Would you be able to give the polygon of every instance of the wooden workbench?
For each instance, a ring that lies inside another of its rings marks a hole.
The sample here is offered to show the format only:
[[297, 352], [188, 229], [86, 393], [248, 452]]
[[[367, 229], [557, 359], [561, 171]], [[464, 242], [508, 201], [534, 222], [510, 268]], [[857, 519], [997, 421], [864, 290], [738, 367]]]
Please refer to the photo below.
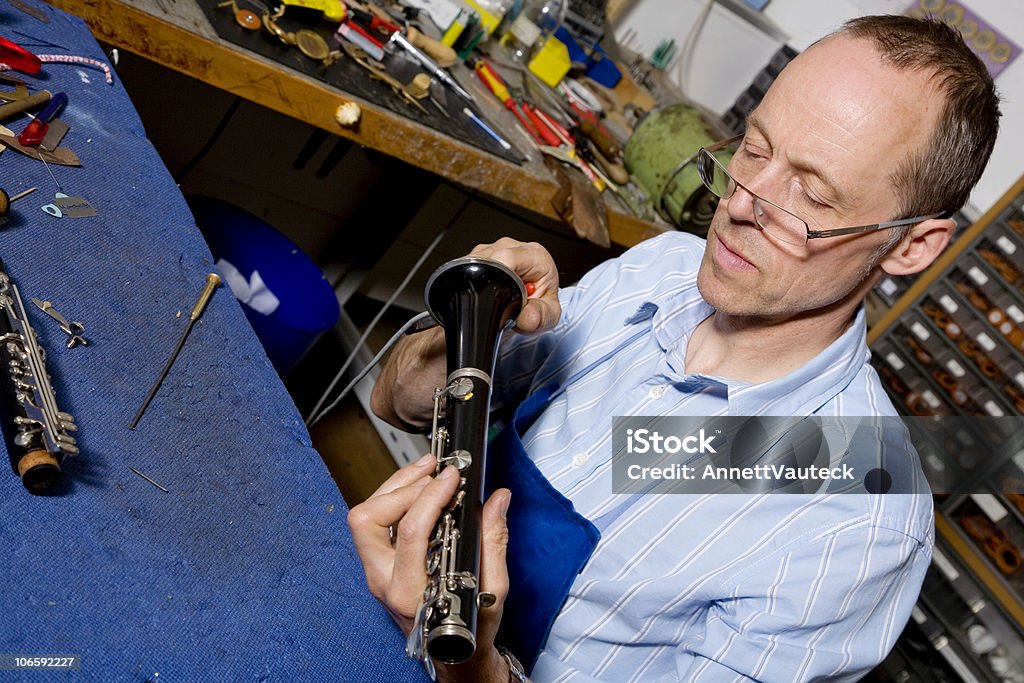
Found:
[[[447, 179], [557, 220], [551, 201], [559, 188], [533, 148], [528, 150], [531, 159], [522, 165], [507, 162], [381, 107], [353, 97], [326, 84], [220, 39], [194, 0], [90, 0], [48, 0], [53, 5], [83, 18], [96, 38], [215, 87], [439, 175]], [[613, 206], [609, 211], [609, 231], [612, 242], [629, 247], [666, 229], [626, 214]], [[362, 118], [356, 128], [343, 128], [334, 120], [334, 112], [339, 104], [356, 99], [362, 108]], [[529, 149], [525, 142], [519, 148]]]

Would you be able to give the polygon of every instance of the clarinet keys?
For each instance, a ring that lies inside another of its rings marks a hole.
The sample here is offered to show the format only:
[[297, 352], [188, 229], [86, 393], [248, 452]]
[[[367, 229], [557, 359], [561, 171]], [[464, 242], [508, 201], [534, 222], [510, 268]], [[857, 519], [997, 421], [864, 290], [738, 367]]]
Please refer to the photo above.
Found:
[[70, 322], [54, 308], [52, 302], [40, 300], [32, 297], [31, 301], [36, 307], [58, 322], [60, 328], [68, 337], [66, 345], [69, 349], [79, 345], [85, 346], [90, 342], [83, 336], [85, 327], [81, 322], [75, 321]]
[[6, 443], [12, 469], [30, 492], [39, 493], [51, 488], [60, 480], [63, 457], [76, 455], [79, 451], [76, 441], [69, 433], [77, 429], [73, 415], [59, 409], [46, 366], [46, 354], [38, 343], [17, 287], [0, 267], [0, 364], [7, 375], [0, 378], [0, 423]]
[[470, 467], [473, 461], [472, 455], [468, 450], [460, 449], [451, 452], [447, 456], [443, 456], [438, 460], [439, 466], [442, 470], [448, 465], [454, 465], [459, 471], [463, 471]]

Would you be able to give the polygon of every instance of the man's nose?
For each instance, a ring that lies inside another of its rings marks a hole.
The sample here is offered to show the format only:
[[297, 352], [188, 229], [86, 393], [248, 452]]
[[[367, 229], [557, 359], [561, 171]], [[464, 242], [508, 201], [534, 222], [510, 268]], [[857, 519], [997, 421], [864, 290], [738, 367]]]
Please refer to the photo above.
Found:
[[733, 194], [727, 201], [727, 211], [732, 221], [740, 223], [744, 222], [758, 227], [758, 222], [755, 216], [755, 211], [759, 208], [758, 203], [753, 194], [743, 186], [737, 185]]

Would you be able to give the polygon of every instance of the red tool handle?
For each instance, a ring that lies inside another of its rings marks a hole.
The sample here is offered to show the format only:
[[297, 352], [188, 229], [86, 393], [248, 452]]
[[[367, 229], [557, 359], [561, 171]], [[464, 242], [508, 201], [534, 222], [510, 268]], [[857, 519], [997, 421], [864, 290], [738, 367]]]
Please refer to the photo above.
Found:
[[[530, 116], [526, 103], [520, 107], [500, 76], [490, 66], [485, 59], [477, 59], [473, 64], [473, 69], [480, 81], [504, 103], [506, 109], [512, 112], [530, 135], [539, 144], [552, 144], [541, 132], [546, 129]], [[555, 146], [559, 146], [556, 141]]]
[[563, 141], [558, 135], [550, 126], [546, 117], [538, 113], [532, 105], [524, 102], [522, 108], [533, 123], [538, 131], [544, 143], [549, 146], [558, 147], [562, 145]]
[[348, 20], [356, 23], [366, 30], [388, 35], [401, 30], [398, 26], [369, 11], [343, 4], [344, 14], [343, 20]]
[[372, 30], [380, 30], [389, 35], [402, 29], [398, 26], [380, 18], [381, 17], [374, 16], [373, 20], [371, 20], [369, 27]]
[[14, 69], [33, 75], [37, 74], [41, 68], [41, 62], [37, 56], [14, 43], [4, 38], [0, 37], [0, 62], [5, 63]]
[[20, 144], [25, 147], [29, 147], [38, 146], [44, 139], [49, 129], [49, 124], [37, 118], [30, 122], [28, 125], [17, 138]]
[[514, 100], [510, 98], [505, 104], [506, 108], [510, 109], [515, 115], [522, 125], [538, 145], [543, 145], [547, 144], [545, 138], [541, 135], [540, 131], [534, 122], [524, 112], [525, 108], [521, 108], [519, 104]]
[[50, 122], [57, 117], [60, 111], [67, 103], [68, 99], [65, 93], [61, 92], [53, 96], [49, 103], [42, 109], [18, 136], [18, 140], [24, 147], [31, 147], [39, 145], [44, 139], [49, 129]]

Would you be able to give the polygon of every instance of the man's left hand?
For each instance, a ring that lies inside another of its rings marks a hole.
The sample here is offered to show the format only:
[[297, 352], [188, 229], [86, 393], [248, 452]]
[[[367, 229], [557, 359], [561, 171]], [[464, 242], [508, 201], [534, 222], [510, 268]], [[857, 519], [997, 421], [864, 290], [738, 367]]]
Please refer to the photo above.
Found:
[[[458, 487], [459, 477], [456, 469], [450, 466], [436, 478], [430, 477], [436, 464], [432, 455], [401, 469], [389, 478], [364, 502], [350, 509], [348, 521], [371, 593], [386, 607], [406, 635], [411, 631], [415, 615], [427, 583], [425, 561], [428, 544], [437, 521]], [[476, 651], [464, 664], [448, 666], [436, 663], [439, 680], [451, 683], [466, 681], [485, 683], [492, 680], [503, 683], [508, 680], [508, 667], [493, 645], [508, 589], [506, 558], [508, 531], [505, 517], [511, 496], [507, 489], [498, 489], [482, 507], [480, 589], [496, 595], [495, 605], [479, 610]]]

